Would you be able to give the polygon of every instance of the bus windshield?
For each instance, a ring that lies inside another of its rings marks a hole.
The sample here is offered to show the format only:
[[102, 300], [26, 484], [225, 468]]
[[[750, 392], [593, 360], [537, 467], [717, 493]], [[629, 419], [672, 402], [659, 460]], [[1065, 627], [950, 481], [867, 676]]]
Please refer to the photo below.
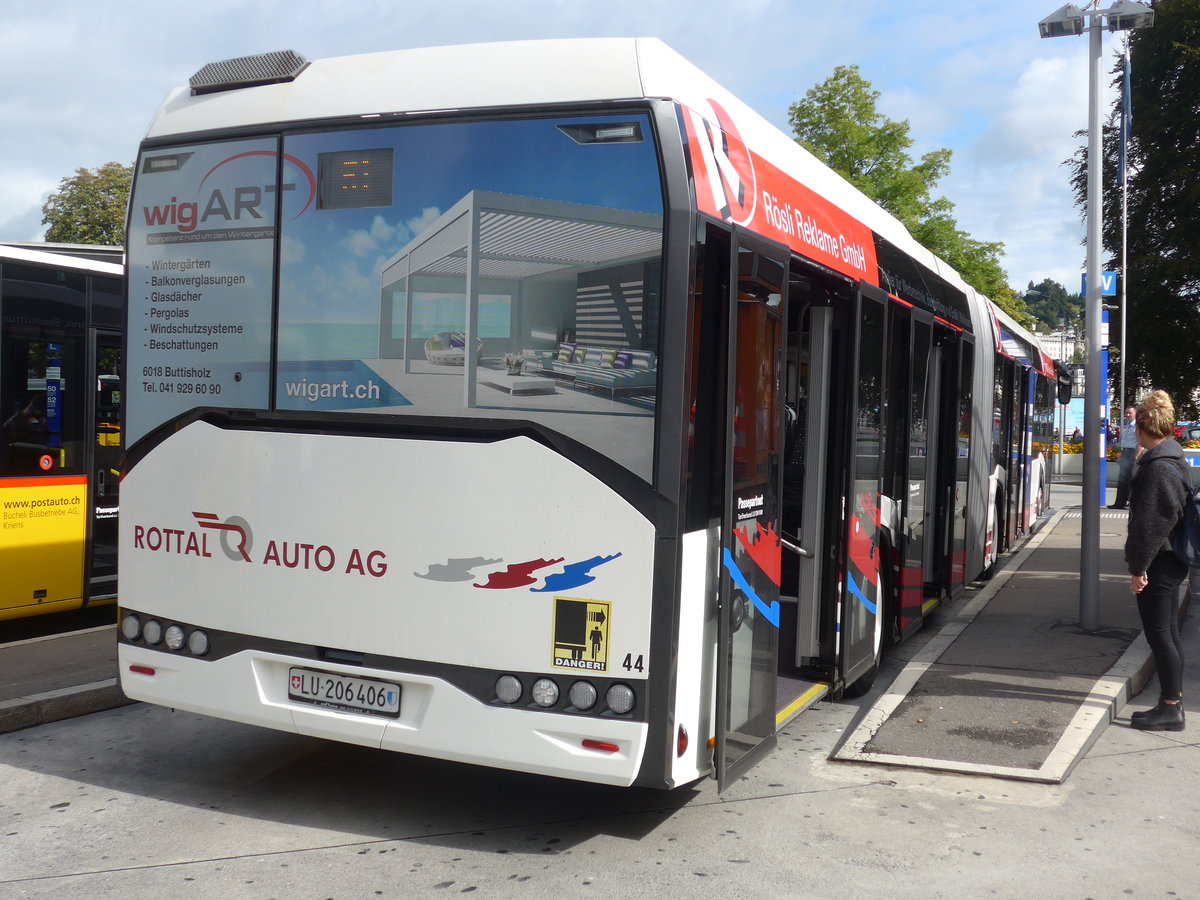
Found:
[[[131, 225], [131, 268], [151, 273], [145, 281], [173, 289], [148, 296], [151, 329], [172, 339], [150, 340], [134, 370], [148, 374], [154, 421], [132, 422], [131, 439], [195, 404], [339, 414], [358, 413], [531, 421], [596, 449], [648, 481], [652, 467], [661, 285], [663, 193], [649, 115], [630, 113], [463, 121], [318, 131], [144, 152]], [[269, 198], [282, 193], [277, 229]], [[212, 340], [178, 341], [180, 329]], [[278, 294], [273, 327], [271, 290]]]

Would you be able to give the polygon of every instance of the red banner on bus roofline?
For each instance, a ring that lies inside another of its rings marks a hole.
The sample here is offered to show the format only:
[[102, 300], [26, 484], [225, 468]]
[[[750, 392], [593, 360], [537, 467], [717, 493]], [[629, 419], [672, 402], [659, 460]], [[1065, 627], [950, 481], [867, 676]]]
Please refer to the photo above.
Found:
[[878, 284], [878, 272], [872, 230], [747, 147], [730, 115], [716, 100], [708, 99], [710, 110], [703, 113], [684, 107], [684, 120], [695, 183], [697, 210], [787, 245], [794, 252], [857, 280]]

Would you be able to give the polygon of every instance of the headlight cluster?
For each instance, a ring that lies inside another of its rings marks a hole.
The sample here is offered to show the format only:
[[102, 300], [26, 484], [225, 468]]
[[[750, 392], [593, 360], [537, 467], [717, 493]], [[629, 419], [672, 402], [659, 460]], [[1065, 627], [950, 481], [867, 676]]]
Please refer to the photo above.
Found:
[[[604, 706], [599, 705], [600, 694], [596, 686], [584, 679], [571, 683], [566, 695], [567, 701], [563, 711], [588, 713], [625, 715], [632, 711], [636, 702], [636, 695], [632, 688], [622, 683], [615, 683], [608, 687], [604, 695]], [[558, 705], [562, 694], [558, 682], [551, 678], [541, 677], [534, 680], [527, 693], [521, 679], [514, 675], [506, 674], [498, 677], [494, 688], [496, 700], [507, 705], [515, 705], [525, 698], [530, 705], [549, 710]]]
[[166, 623], [154, 618], [143, 619], [139, 614], [128, 613], [122, 616], [120, 626], [122, 635], [127, 641], [134, 642], [140, 641], [151, 647], [161, 647], [174, 652], [185, 652], [194, 656], [204, 656], [210, 649], [209, 636], [202, 630], [176, 623]]

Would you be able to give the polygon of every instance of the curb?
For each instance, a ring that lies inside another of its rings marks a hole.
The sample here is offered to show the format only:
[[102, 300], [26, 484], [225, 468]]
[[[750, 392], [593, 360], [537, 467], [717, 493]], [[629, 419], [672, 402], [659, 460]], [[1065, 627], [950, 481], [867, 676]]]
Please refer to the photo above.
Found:
[[125, 696], [115, 678], [83, 685], [59, 689], [0, 702], [0, 733], [7, 733], [31, 727], [130, 704], [134, 702]]

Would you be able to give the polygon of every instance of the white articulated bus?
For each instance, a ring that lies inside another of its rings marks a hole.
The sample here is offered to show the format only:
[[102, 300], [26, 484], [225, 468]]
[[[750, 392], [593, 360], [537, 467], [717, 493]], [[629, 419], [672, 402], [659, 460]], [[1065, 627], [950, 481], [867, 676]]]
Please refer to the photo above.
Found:
[[208, 65], [165, 101], [140, 148], [128, 230], [130, 378], [122, 520], [121, 679], [129, 697], [240, 721], [404, 752], [610, 784], [675, 787], [715, 773], [723, 786], [771, 746], [780, 727], [818, 698], [868, 687], [885, 645], [916, 630], [929, 609], [983, 574], [1044, 506], [1049, 479], [1035, 438], [1057, 375], [1035, 340], [913, 241], [892, 218], [658, 40], [606, 38], [447, 47], [308, 61], [290, 51]]

